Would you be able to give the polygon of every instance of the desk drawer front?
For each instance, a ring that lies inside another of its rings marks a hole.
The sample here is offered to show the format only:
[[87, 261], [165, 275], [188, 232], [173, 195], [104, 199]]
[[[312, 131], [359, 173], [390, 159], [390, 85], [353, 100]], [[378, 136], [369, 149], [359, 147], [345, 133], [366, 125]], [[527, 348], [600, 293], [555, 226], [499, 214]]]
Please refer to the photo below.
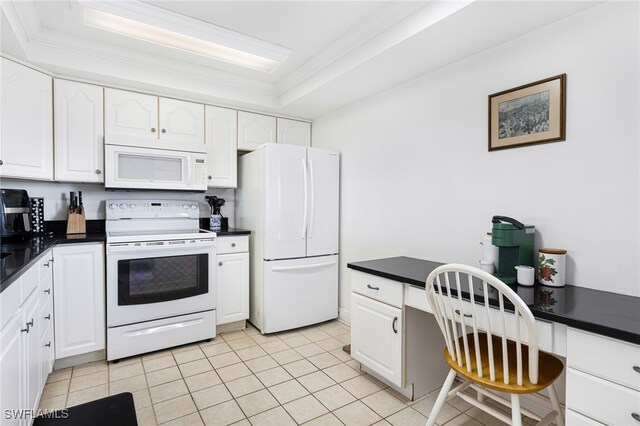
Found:
[[640, 392], [640, 370], [640, 356], [640, 347], [629, 343], [569, 328], [567, 338], [567, 356], [568, 366], [632, 388]]
[[248, 236], [224, 236], [217, 238], [216, 249], [218, 254], [222, 254], [235, 253], [245, 252], [249, 251], [249, 245]]
[[404, 284], [402, 283], [390, 280], [373, 275], [355, 271], [351, 271], [351, 275], [352, 291], [388, 304], [401, 308], [403, 307], [404, 291]]
[[[567, 408], [571, 409], [603, 423], [613, 425], [631, 425], [639, 423], [634, 419], [633, 414], [640, 415], [640, 392], [613, 383], [568, 367], [567, 372], [566, 400]], [[614, 362], [610, 357], [609, 362]]]

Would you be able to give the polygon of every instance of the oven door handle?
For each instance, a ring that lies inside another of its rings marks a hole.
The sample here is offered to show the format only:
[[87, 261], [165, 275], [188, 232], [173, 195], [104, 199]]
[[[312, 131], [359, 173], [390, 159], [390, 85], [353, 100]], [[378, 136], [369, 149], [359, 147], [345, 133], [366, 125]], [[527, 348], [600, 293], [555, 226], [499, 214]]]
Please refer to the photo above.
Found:
[[124, 333], [124, 337], [135, 337], [140, 336], [160, 333], [182, 328], [184, 328], [199, 325], [204, 322], [204, 318], [200, 318], [187, 321], [182, 321], [170, 324], [130, 331]]

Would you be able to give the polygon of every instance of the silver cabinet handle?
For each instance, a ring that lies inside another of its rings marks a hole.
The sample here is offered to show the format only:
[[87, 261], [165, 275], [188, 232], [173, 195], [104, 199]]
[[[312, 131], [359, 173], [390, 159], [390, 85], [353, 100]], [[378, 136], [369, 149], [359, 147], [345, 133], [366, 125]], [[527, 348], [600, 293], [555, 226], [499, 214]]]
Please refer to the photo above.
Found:
[[378, 291], [379, 289], [379, 287], [374, 287], [368, 284], [367, 287], [367, 288]]
[[46, 292], [44, 293], [51, 294], [51, 289], [50, 288], [43, 291]]
[[161, 131], [162, 133], [166, 133], [166, 129], [163, 128]]
[[633, 370], [637, 372], [638, 373], [640, 373], [640, 366], [633, 366]]
[[152, 133], [155, 133], [156, 132], [156, 128], [152, 128], [150, 129]]
[[632, 418], [637, 421], [640, 422], [640, 414], [633, 412], [635, 413], [631, 413]]
[[236, 245], [236, 243], [232, 243], [231, 246], [231, 247], [235, 247]]
[[29, 326], [32, 327], [34, 326], [34, 319], [32, 318], [30, 322], [27, 323], [28, 328]]
[[95, 172], [95, 174], [100, 175], [102, 173], [100, 169], [96, 169]]
[[219, 262], [218, 264], [219, 266], [223, 266], [223, 262]]
[[397, 334], [398, 333], [397, 326], [398, 317], [396, 316], [393, 321], [392, 324], [392, 328], [394, 332], [395, 333]]
[[49, 266], [49, 261], [48, 261], [42, 265], [45, 267], [49, 267], [50, 265]]
[[210, 174], [208, 177], [209, 180], [212, 180], [212, 176]]
[[51, 347], [51, 342], [49, 341], [48, 343], [43, 346], [47, 347]]
[[44, 319], [51, 320], [51, 314], [48, 314], [48, 315], [44, 317]]
[[27, 327], [26, 329], [22, 329], [19, 331], [29, 333], [29, 327], [27, 323]]
[[3, 161], [1, 159], [0, 161], [0, 165], [3, 165]]
[[[469, 318], [473, 317], [472, 316], [471, 314], [465, 314], [462, 316]], [[460, 311], [456, 309], [455, 312], [456, 314], [461, 315], [461, 312]]]

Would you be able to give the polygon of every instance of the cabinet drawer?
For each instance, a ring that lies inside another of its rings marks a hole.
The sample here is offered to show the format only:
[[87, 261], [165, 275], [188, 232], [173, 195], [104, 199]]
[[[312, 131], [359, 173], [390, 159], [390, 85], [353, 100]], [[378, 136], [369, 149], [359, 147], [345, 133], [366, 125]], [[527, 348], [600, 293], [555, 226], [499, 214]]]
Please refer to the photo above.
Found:
[[[603, 423], [614, 425], [629, 425], [636, 424], [633, 414], [640, 415], [640, 392], [628, 388], [568, 367], [566, 385], [566, 407]], [[614, 362], [611, 358], [607, 357], [602, 359]]]
[[[640, 373], [633, 368], [640, 368], [640, 346], [635, 345], [606, 337], [569, 328], [567, 336], [567, 361], [569, 366], [632, 388], [640, 392]], [[615, 361], [611, 359], [611, 354], [615, 354]]]
[[572, 410], [568, 409], [566, 412], [565, 424], [572, 426], [602, 426], [603, 424], [583, 415]]
[[218, 254], [223, 254], [245, 252], [249, 251], [249, 245], [248, 236], [222, 236], [217, 239], [216, 249]]
[[41, 337], [43, 335], [47, 328], [52, 327], [53, 319], [53, 314], [52, 303], [50, 299], [45, 303], [41, 303], [39, 309], [40, 332]]
[[399, 282], [360, 272], [352, 271], [351, 276], [352, 291], [372, 298], [391, 305], [401, 308], [403, 307], [404, 289], [404, 284]]
[[407, 284], [405, 287], [405, 305], [427, 312], [432, 313], [431, 308], [428, 303], [425, 290], [426, 289]]
[[39, 264], [39, 260], [34, 264], [32, 264], [26, 272], [22, 275], [21, 280], [21, 302], [24, 303], [29, 296], [38, 285], [40, 280], [39, 279], [39, 268], [37, 265]]

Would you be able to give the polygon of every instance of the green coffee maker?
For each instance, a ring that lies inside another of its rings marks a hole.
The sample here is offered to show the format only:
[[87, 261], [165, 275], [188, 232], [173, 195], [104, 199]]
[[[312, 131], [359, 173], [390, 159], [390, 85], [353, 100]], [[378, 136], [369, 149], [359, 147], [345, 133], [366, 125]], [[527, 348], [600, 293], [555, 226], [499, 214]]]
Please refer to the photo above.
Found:
[[493, 216], [492, 221], [492, 244], [498, 247], [498, 267], [495, 276], [506, 284], [512, 284], [516, 283], [516, 271], [515, 266], [524, 265], [533, 266], [534, 258], [534, 243], [535, 227], [532, 225], [525, 225], [518, 221], [512, 218], [504, 216]]

